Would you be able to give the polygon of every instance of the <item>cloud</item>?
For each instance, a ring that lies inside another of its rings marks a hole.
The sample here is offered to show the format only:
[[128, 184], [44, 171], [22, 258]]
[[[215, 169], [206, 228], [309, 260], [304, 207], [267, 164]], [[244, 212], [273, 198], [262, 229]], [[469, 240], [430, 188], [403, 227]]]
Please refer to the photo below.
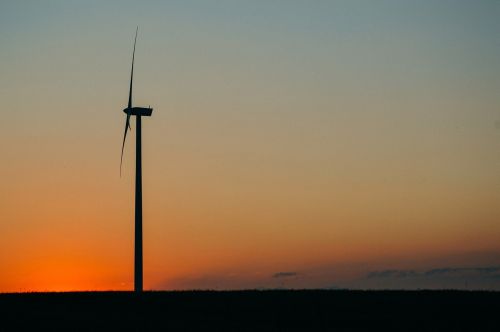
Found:
[[295, 277], [299, 274], [296, 272], [278, 272], [273, 275], [273, 278], [282, 278]]
[[475, 274], [484, 275], [491, 275], [500, 272], [500, 267], [496, 266], [492, 266], [490, 267], [464, 268], [442, 268], [432, 269], [425, 272], [425, 276], [442, 275], [447, 275], [451, 276], [468, 274], [467, 275]]
[[372, 271], [367, 273], [364, 278], [358, 280], [350, 284], [350, 288], [379, 289], [481, 289], [500, 290], [500, 266], [496, 266], [472, 267], [442, 267], [419, 271], [411, 269], [392, 269]]
[[383, 270], [381, 271], [373, 271], [368, 273], [366, 277], [369, 279], [376, 278], [403, 278], [414, 277], [418, 275], [417, 271], [411, 270]]
[[[249, 267], [241, 269], [221, 271], [198, 271], [194, 273], [173, 276], [160, 280], [154, 285], [154, 289], [216, 289], [223, 290], [246, 289], [273, 289], [280, 288], [303, 289], [307, 288], [370, 289], [463, 289], [500, 290], [500, 251], [469, 252], [448, 256], [438, 256], [429, 258], [386, 262], [386, 260], [370, 261], [359, 263], [332, 263], [305, 268], [298, 266], [299, 270], [274, 270], [262, 269], [256, 270]], [[379, 268], [389, 264], [390, 268]]]
[[403, 278], [426, 277], [432, 277], [436, 276], [443, 277], [459, 277], [482, 276], [486, 276], [499, 277], [500, 266], [491, 266], [489, 267], [461, 268], [452, 268], [448, 267], [442, 268], [436, 268], [417, 273], [415, 270], [396, 270], [396, 269], [376, 271], [369, 272], [366, 276], [367, 279], [380, 278]]

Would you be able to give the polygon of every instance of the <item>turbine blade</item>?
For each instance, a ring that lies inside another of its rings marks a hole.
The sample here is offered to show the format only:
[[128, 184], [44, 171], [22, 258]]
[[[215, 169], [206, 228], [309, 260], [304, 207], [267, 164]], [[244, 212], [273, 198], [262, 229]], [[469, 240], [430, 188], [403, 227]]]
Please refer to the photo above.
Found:
[[138, 29], [138, 27], [137, 25], [136, 32], [134, 42], [133, 52], [132, 63], [131, 71], [130, 86], [129, 93], [128, 108], [131, 108], [132, 106], [132, 94], [133, 78], [134, 64], [135, 52]]
[[126, 119], [124, 135], [123, 140], [121, 153], [120, 168], [120, 176], [121, 178], [122, 163], [123, 159], [124, 147], [126, 139], [128, 129], [130, 128], [130, 114], [127, 114], [127, 119]]

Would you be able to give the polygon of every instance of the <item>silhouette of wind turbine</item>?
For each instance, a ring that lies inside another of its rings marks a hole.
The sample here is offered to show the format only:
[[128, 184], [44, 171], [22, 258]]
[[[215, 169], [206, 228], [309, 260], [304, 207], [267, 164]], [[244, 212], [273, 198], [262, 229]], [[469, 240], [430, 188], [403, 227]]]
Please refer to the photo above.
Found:
[[132, 61], [128, 106], [122, 111], [127, 114], [125, 128], [122, 146], [120, 165], [120, 177], [125, 143], [128, 130], [131, 130], [130, 121], [131, 115], [136, 116], [136, 168], [135, 191], [135, 231], [134, 254], [134, 291], [137, 293], [141, 293], [143, 289], [143, 272], [142, 219], [142, 169], [141, 146], [141, 116], [151, 116], [153, 110], [152, 108], [138, 107], [132, 107], [132, 95], [133, 79], [135, 50], [138, 30], [137, 26], [134, 42]]

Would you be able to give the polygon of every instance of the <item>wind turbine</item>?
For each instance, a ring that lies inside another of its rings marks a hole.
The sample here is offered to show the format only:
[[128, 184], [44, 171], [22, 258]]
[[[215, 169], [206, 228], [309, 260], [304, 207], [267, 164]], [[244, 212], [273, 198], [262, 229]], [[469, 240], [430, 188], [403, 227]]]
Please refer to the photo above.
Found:
[[134, 253], [134, 291], [137, 293], [141, 293], [143, 289], [143, 273], [142, 218], [142, 169], [141, 146], [141, 116], [151, 116], [153, 109], [149, 107], [132, 107], [132, 96], [133, 78], [135, 51], [138, 30], [137, 26], [134, 42], [130, 82], [128, 105], [123, 111], [127, 115], [126, 119], [125, 128], [122, 146], [120, 165], [120, 177], [123, 158], [123, 154], [127, 132], [131, 128], [130, 123], [130, 116], [136, 116], [136, 168], [135, 191], [135, 230]]

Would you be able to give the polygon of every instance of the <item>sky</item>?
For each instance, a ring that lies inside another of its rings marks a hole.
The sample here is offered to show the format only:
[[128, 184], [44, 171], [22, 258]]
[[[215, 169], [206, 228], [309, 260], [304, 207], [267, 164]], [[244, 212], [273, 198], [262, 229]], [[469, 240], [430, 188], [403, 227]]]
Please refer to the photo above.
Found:
[[134, 105], [154, 107], [153, 116], [142, 120], [143, 162], [144, 289], [339, 288], [441, 288], [500, 289], [500, 37], [500, 1], [320, 1], [0, 1], [0, 6], [0, 156], [0, 292], [91, 290], [128, 290], [133, 288], [135, 119], [126, 144], [122, 177], [119, 170], [134, 32], [139, 25], [134, 78]]

